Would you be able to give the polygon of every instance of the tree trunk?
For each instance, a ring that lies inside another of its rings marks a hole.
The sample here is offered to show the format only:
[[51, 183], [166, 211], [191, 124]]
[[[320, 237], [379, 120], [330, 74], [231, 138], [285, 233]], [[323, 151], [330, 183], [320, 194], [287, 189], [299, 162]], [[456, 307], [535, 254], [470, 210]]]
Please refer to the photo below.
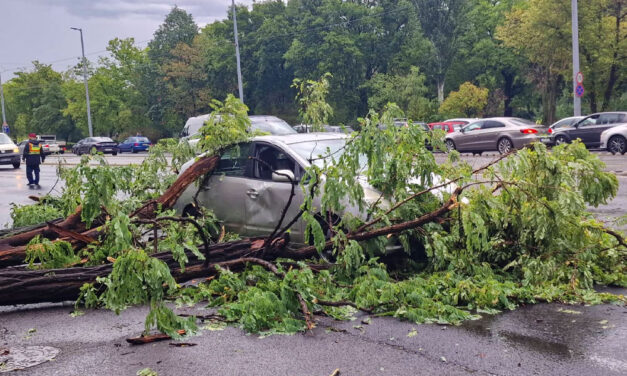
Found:
[[437, 92], [438, 98], [438, 102], [441, 104], [444, 100], [444, 79], [443, 77], [437, 79], [437, 88], [438, 94]]
[[614, 15], [616, 18], [614, 33], [614, 39], [615, 47], [612, 59], [612, 66], [611, 64], [607, 85], [604, 94], [604, 101], [601, 110], [605, 112], [609, 108], [614, 87], [619, 77], [619, 65], [621, 62], [619, 56], [620, 41], [622, 8], [623, 1], [616, 1], [614, 8]]
[[[214, 156], [202, 157], [178, 177], [176, 181], [158, 199], [147, 202], [138, 209], [131, 213], [130, 217], [137, 217], [141, 219], [151, 219], [155, 217], [158, 209], [167, 209], [172, 207], [188, 186], [201, 176], [212, 171], [217, 165], [220, 157]], [[49, 225], [31, 231], [0, 239], [0, 268], [9, 266], [23, 264], [26, 254], [26, 244], [36, 236], [41, 235], [52, 240], [66, 235], [62, 231], [56, 230]], [[98, 227], [90, 229], [85, 229], [85, 225], [80, 221], [80, 207], [65, 220], [55, 225], [61, 229], [76, 232], [83, 236], [97, 238], [101, 231]], [[75, 238], [65, 236], [64, 240], [73, 240], [73, 244], [82, 243]]]
[[[57, 302], [77, 299], [82, 285], [86, 283], [94, 282], [97, 277], [104, 277], [110, 274], [113, 268], [113, 263], [91, 267], [83, 267], [60, 269], [29, 270], [23, 267], [0, 269], [0, 306], [5, 305], [38, 303], [47, 302]], [[165, 262], [170, 267], [172, 274], [179, 283], [195, 278], [215, 274], [215, 266], [248, 256], [260, 250], [265, 242], [262, 238], [251, 239], [213, 245], [206, 253], [211, 261], [206, 267], [203, 261], [195, 257], [191, 252], [186, 252], [189, 262], [183, 271], [169, 252], [158, 253], [153, 256]], [[286, 239], [281, 239], [273, 244], [277, 251], [269, 253], [266, 259], [273, 260], [272, 254], [279, 254], [278, 250], [286, 244]]]

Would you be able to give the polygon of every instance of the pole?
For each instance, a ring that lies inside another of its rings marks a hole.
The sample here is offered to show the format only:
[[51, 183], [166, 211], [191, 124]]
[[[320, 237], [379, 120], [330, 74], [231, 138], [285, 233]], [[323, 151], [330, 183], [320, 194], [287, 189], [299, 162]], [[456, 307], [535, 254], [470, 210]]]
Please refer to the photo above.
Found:
[[81, 28], [71, 28], [71, 29], [80, 31], [81, 45], [82, 55], [83, 69], [83, 73], [84, 83], [86, 94], [87, 115], [89, 136], [93, 138], [93, 132], [91, 116], [90, 105], [89, 91], [88, 87], [87, 70], [87, 61], [85, 57], [84, 47], [83, 34]]
[[3, 125], [7, 124], [6, 120], [5, 107], [4, 97], [2, 80], [1, 75], [1, 71], [0, 73], [0, 100], [1, 104], [2, 114]]
[[579, 54], [578, 22], [578, 5], [577, 0], [571, 0], [572, 22], [571, 20], [572, 28], [572, 48], [573, 70], [573, 84], [574, 112], [574, 116], [581, 116], [581, 98], [576, 95], [577, 79], [576, 77], [579, 71], [580, 73]]
[[235, 45], [236, 53], [237, 71], [238, 81], [239, 97], [243, 104], [244, 102], [242, 80], [240, 61], [239, 45], [238, 40], [237, 22], [236, 17], [236, 10], [234, 0], [232, 0], [232, 5], [233, 17], [234, 27]]

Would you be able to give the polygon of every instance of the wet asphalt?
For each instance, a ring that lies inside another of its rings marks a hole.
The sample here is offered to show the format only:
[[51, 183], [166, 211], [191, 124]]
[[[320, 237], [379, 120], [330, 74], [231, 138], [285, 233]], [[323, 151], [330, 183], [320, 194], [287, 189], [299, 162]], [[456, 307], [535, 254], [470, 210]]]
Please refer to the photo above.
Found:
[[[146, 307], [132, 307], [119, 315], [103, 310], [87, 311], [83, 316], [71, 317], [72, 305], [68, 303], [25, 306], [0, 307], [0, 347], [41, 345], [59, 348], [60, 352], [54, 360], [15, 373], [27, 375], [135, 375], [137, 371], [148, 367], [162, 375], [331, 375], [336, 368], [343, 375], [627, 375], [627, 307], [608, 304], [593, 306], [553, 304], [537, 304], [467, 322], [459, 326], [418, 325], [389, 318], [376, 318], [361, 314], [353, 321], [340, 322], [324, 317], [317, 317], [317, 326], [312, 333], [287, 336], [277, 335], [264, 338], [247, 334], [238, 328], [228, 327], [222, 330], [203, 330], [201, 335], [183, 340], [197, 346], [175, 347], [168, 341], [139, 346], [128, 345], [124, 339], [141, 334], [147, 311]], [[6, 223], [11, 202], [27, 203], [29, 194], [39, 195], [48, 192], [56, 182], [55, 159], [50, 157], [42, 168], [41, 189], [32, 191], [25, 186], [24, 167], [17, 171], [0, 166], [2, 197], [0, 201], [0, 223]], [[609, 171], [615, 172], [619, 178], [620, 188], [617, 197], [607, 205], [591, 209], [601, 220], [610, 221], [627, 212], [627, 158], [600, 153]], [[138, 163], [143, 156], [125, 155], [109, 158], [115, 163]], [[487, 162], [495, 155], [485, 155], [481, 157], [464, 157], [479, 166]], [[200, 307], [177, 309], [182, 313], [209, 313]], [[610, 292], [626, 295], [627, 289], [609, 288]], [[73, 164], [73, 156], [65, 160]]]

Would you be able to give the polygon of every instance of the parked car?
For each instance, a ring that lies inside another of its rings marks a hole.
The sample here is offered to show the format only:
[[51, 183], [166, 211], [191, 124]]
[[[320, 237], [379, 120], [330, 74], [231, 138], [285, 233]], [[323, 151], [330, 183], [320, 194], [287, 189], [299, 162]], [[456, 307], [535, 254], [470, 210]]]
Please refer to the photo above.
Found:
[[614, 154], [619, 154], [624, 155], [627, 151], [627, 122], [613, 127], [602, 132], [600, 138], [600, 148], [605, 149]]
[[605, 112], [601, 113], [597, 113], [587, 116], [570, 126], [566, 126], [559, 128], [552, 133], [549, 140], [542, 141], [550, 144], [557, 145], [564, 143], [569, 143], [576, 139], [580, 139], [588, 148], [599, 148], [601, 144], [600, 136], [602, 132], [619, 124], [627, 122], [627, 112]]
[[564, 118], [556, 122], [549, 126], [548, 133], [550, 134], [554, 133], [558, 129], [564, 127], [571, 126], [575, 123], [584, 118], [584, 116], [572, 116], [574, 117], [570, 117]]
[[21, 155], [18, 147], [11, 139], [8, 135], [4, 133], [0, 133], [0, 164], [4, 165], [7, 164], [11, 164], [16, 169], [20, 167]]
[[[322, 132], [339, 133], [345, 133], [349, 134], [355, 131], [353, 128], [347, 126], [345, 127], [341, 126], [327, 125], [322, 125]], [[292, 127], [299, 133], [309, 133], [313, 132], [313, 126], [306, 124], [299, 124]]]
[[511, 150], [521, 148], [535, 141], [539, 141], [541, 137], [547, 134], [547, 127], [535, 123], [525, 119], [508, 117], [497, 117], [479, 120], [469, 124], [464, 127], [459, 132], [447, 133], [445, 141], [446, 145], [449, 150], [457, 150], [461, 152], [471, 152], [477, 154], [486, 151], [499, 151], [502, 155], [511, 151]]
[[77, 144], [75, 144], [72, 151], [77, 155], [87, 154], [93, 151], [101, 152], [107, 154], [117, 155], [118, 151], [118, 144], [109, 137], [89, 137], [79, 141]]
[[[226, 149], [214, 171], [200, 180], [199, 186], [191, 185], [177, 201], [174, 207], [179, 213], [185, 215], [194, 213], [194, 198], [196, 193], [199, 204], [210, 209], [223, 223], [227, 230], [245, 236], [267, 236], [272, 232], [280, 219], [291, 193], [290, 179], [297, 182], [303, 177], [307, 168], [313, 164], [322, 165], [325, 156], [332, 155], [338, 159], [344, 149], [349, 136], [339, 133], [310, 133], [278, 136], [258, 136], [247, 142]], [[371, 204], [381, 200], [381, 193], [368, 184], [365, 178], [357, 180], [364, 190], [364, 201]], [[298, 213], [305, 197], [301, 189], [296, 189], [292, 202], [286, 213], [284, 218], [294, 218]], [[304, 244], [305, 223], [300, 219], [290, 227], [290, 237], [292, 243]], [[367, 213], [361, 212], [357, 207], [346, 200], [344, 213], [337, 213], [338, 219], [347, 213], [366, 219]], [[181, 166], [181, 174], [194, 163], [194, 159]], [[315, 197], [313, 207], [321, 207], [320, 198]], [[443, 190], [433, 193], [441, 200]], [[391, 242], [390, 247], [401, 248], [397, 242]], [[383, 199], [383, 205], [390, 205]]]
[[[287, 122], [275, 116], [259, 115], [251, 115], [249, 118], [251, 122], [251, 130], [257, 130], [275, 135], [290, 134], [297, 133]], [[207, 114], [189, 118], [186, 123], [181, 134], [181, 138], [191, 138], [199, 133], [200, 129], [209, 118], [211, 114]]]
[[126, 152], [138, 153], [140, 151], [147, 151], [152, 144], [148, 138], [143, 136], [136, 136], [132, 137], [129, 137], [122, 142], [118, 144], [119, 153]]
[[477, 121], [481, 119], [478, 118], [454, 118], [450, 119], [444, 120], [444, 122], [458, 122], [464, 124], [469, 124]]
[[449, 121], [447, 122], [439, 122], [429, 123], [428, 125], [431, 130], [443, 130], [447, 133], [450, 133], [458, 131], [465, 125], [467, 124], [467, 123], [460, 121]]

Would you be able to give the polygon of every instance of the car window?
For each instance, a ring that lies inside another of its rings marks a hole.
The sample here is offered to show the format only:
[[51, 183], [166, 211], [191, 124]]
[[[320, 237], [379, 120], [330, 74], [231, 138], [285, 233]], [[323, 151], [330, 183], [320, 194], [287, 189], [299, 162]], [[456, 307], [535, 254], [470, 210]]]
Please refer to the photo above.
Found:
[[435, 130], [441, 130], [443, 129], [443, 125], [439, 124], [435, 124], [432, 129]]
[[578, 126], [581, 127], [589, 126], [598, 124], [599, 115], [593, 115], [584, 119], [578, 123]]
[[598, 119], [597, 124], [612, 124], [620, 122], [621, 118], [621, 114], [616, 114], [610, 113], [608, 114], [601, 114]]
[[272, 180], [272, 172], [279, 170], [289, 170], [293, 172], [296, 177], [296, 164], [285, 152], [271, 145], [258, 144], [256, 150], [253, 162], [253, 177], [264, 180]]
[[281, 135], [292, 134], [297, 133], [288, 123], [278, 118], [251, 118], [251, 129], [269, 133], [275, 135]]
[[475, 130], [482, 129], [485, 123], [484, 121], [478, 121], [480, 122], [475, 122], [468, 125], [464, 128], [464, 131], [471, 131]]
[[3, 133], [0, 133], [0, 144], [13, 144], [12, 139], [11, 141], [10, 137]]
[[250, 143], [244, 143], [229, 148], [222, 154], [215, 172], [221, 174], [228, 176], [244, 176], [248, 160], [250, 148]]
[[497, 121], [486, 121], [482, 128], [483, 129], [503, 128], [505, 127], [505, 124], [502, 123]]

